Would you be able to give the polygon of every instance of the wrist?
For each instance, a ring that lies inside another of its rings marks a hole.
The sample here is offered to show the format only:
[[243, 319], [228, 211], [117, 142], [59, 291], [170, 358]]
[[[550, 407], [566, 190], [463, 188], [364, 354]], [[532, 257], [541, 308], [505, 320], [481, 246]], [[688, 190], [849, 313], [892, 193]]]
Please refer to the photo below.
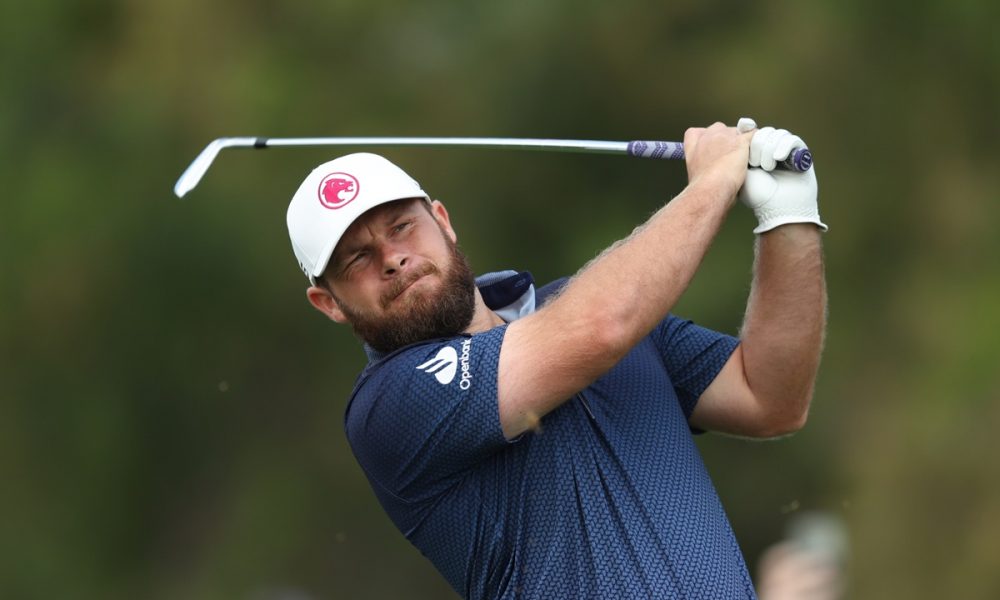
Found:
[[716, 198], [730, 205], [734, 202], [739, 190], [743, 184], [743, 177], [734, 177], [728, 174], [716, 171], [708, 171], [691, 178], [687, 187], [703, 195]]
[[759, 223], [753, 232], [759, 234], [781, 226], [797, 223], [810, 223], [825, 231], [827, 227], [820, 218], [818, 207], [818, 191], [814, 166], [807, 172], [799, 174], [787, 171], [766, 172], [761, 169], [750, 169], [746, 176], [746, 182], [740, 193], [741, 200], [752, 209]]
[[821, 221], [818, 214], [808, 215], [803, 215], [798, 215], [772, 216], [766, 219], [758, 215], [758, 225], [752, 232], [756, 234], [762, 234], [779, 228], [786, 229], [795, 226], [799, 226], [811, 230], [822, 232], [826, 232], [828, 229], [827, 225]]
[[780, 236], [785, 238], [804, 239], [819, 238], [821, 234], [827, 230], [826, 226], [820, 223], [810, 222], [795, 222], [783, 223], [758, 232], [759, 227], [753, 231], [763, 238]]

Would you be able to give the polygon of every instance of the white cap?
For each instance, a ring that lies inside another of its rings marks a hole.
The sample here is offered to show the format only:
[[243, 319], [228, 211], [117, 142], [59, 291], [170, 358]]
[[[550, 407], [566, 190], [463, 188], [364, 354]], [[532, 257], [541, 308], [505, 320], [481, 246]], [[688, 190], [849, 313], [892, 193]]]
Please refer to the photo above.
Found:
[[373, 207], [396, 200], [411, 198], [430, 199], [417, 182], [398, 167], [383, 157], [369, 153], [356, 153], [334, 159], [319, 166], [306, 177], [292, 198], [287, 211], [287, 224], [293, 249], [300, 266], [312, 283], [323, 273], [341, 236], [357, 218]]

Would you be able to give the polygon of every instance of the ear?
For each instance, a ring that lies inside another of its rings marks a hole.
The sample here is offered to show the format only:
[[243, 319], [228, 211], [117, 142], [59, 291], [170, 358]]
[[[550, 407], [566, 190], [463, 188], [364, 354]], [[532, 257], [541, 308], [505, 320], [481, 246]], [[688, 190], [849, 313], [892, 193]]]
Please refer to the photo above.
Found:
[[347, 319], [336, 301], [327, 289], [316, 286], [310, 286], [306, 292], [309, 301], [317, 310], [325, 315], [332, 320], [338, 323], [346, 323]]
[[448, 212], [443, 203], [437, 200], [433, 200], [431, 203], [431, 213], [435, 220], [441, 225], [442, 229], [446, 232], [453, 242], [457, 242], [457, 235], [451, 226]]

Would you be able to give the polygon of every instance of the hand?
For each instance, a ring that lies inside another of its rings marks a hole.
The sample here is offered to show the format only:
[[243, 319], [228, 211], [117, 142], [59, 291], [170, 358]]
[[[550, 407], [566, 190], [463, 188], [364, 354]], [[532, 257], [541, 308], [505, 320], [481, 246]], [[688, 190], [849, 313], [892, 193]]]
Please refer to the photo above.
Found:
[[761, 558], [759, 565], [758, 592], [760, 600], [836, 600], [842, 597], [844, 586], [842, 568], [820, 554], [799, 548], [792, 543], [784, 542], [768, 549]]
[[733, 200], [743, 183], [746, 176], [749, 154], [750, 132], [756, 126], [752, 119], [741, 119], [737, 128], [728, 127], [718, 122], [707, 128], [690, 128], [685, 132], [684, 145], [689, 181], [692, 185], [697, 181], [707, 181], [724, 186]]
[[777, 163], [786, 159], [793, 149], [805, 145], [802, 139], [785, 130], [766, 127], [755, 132], [751, 141], [749, 155], [750, 168], [746, 174], [745, 181], [739, 195], [741, 201], [753, 210], [760, 224], [753, 232], [759, 234], [783, 225], [793, 223], [814, 223], [825, 232], [828, 228], [819, 218], [817, 198], [818, 194], [815, 165], [803, 173], [775, 169]]

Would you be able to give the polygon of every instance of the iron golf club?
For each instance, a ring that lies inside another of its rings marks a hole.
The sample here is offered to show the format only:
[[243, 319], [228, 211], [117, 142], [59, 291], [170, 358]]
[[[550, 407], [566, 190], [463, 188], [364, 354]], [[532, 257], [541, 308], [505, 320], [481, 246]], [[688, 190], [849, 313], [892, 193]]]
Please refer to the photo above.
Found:
[[[200, 182], [220, 151], [227, 148], [265, 148], [275, 146], [414, 146], [471, 147], [497, 149], [537, 150], [584, 153], [621, 154], [634, 157], [662, 159], [684, 159], [683, 143], [664, 141], [608, 141], [516, 138], [448, 137], [331, 137], [297, 138], [231, 137], [215, 139], [200, 153], [181, 175], [174, 187], [174, 194], [181, 199]], [[794, 148], [786, 160], [781, 164], [783, 168], [803, 172], [808, 170], [812, 164], [812, 156], [807, 147]]]

